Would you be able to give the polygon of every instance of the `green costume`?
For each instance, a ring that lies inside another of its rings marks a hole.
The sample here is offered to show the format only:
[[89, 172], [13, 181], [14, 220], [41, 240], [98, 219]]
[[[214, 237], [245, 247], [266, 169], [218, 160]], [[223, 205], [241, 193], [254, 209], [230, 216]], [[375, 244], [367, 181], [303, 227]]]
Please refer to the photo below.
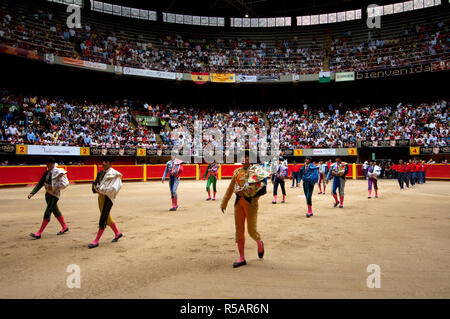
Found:
[[45, 197], [47, 205], [44, 215], [43, 219], [42, 224], [38, 232], [29, 234], [30, 236], [36, 239], [40, 239], [43, 232], [46, 227], [50, 221], [51, 213], [55, 216], [61, 225], [63, 229], [56, 235], [61, 235], [65, 233], [69, 230], [59, 209], [57, 203], [61, 194], [60, 190], [66, 188], [69, 182], [65, 176], [67, 172], [61, 169], [55, 167], [51, 170], [47, 170], [43, 175], [39, 182], [33, 189], [30, 193], [30, 195], [34, 195], [45, 185], [46, 192]]
[[206, 189], [209, 193], [211, 184], [213, 185], [213, 190], [215, 194], [217, 192], [216, 187], [216, 185], [218, 177], [218, 171], [219, 167], [216, 163], [213, 163], [209, 164], [207, 169], [205, 172], [203, 179], [206, 179], [209, 173], [209, 176], [207, 180], [207, 181]]
[[[46, 191], [45, 198], [47, 205], [47, 207], [44, 213], [44, 220], [50, 221], [51, 214], [53, 213], [56, 218], [58, 218], [62, 215], [57, 205], [59, 198], [53, 195]], [[51, 185], [51, 171], [46, 171], [43, 175], [39, 182], [34, 188], [31, 192], [32, 195], [34, 195], [46, 184]]]

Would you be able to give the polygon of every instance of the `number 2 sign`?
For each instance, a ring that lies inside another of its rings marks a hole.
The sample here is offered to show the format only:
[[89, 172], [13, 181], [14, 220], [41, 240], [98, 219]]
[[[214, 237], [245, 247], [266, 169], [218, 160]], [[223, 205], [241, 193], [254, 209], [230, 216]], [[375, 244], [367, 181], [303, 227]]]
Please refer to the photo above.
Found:
[[22, 155], [26, 155], [27, 153], [27, 145], [16, 145], [16, 154]]

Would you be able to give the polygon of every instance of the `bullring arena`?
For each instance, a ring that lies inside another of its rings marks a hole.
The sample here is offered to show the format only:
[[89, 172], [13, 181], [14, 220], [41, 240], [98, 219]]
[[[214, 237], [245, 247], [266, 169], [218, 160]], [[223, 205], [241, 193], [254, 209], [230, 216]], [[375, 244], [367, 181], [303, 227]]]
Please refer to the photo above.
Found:
[[[246, 245], [248, 266], [234, 270], [231, 265], [237, 255], [234, 239], [234, 220], [231, 200], [224, 216], [218, 207], [230, 180], [218, 180], [217, 201], [206, 201], [205, 181], [181, 180], [179, 190], [179, 210], [169, 213], [170, 201], [168, 186], [160, 181], [137, 182], [125, 182], [111, 213], [125, 236], [117, 243], [110, 243], [114, 233], [107, 229], [98, 248], [91, 250], [86, 247], [96, 233], [98, 220], [97, 196], [91, 193], [91, 183], [73, 184], [63, 191], [59, 204], [70, 230], [63, 236], [55, 236], [60, 227], [54, 217], [39, 241], [34, 240], [27, 235], [39, 226], [44, 204], [42, 191], [30, 200], [25, 199], [31, 187], [2, 188], [0, 207], [0, 252], [0, 298], [448, 298], [450, 294], [450, 247], [449, 189], [447, 181], [432, 181], [401, 191], [396, 180], [380, 180], [380, 198], [367, 199], [367, 181], [362, 179], [347, 181], [344, 209], [334, 208], [329, 185], [326, 195], [317, 195], [317, 184], [313, 196], [314, 218], [305, 218], [306, 207], [302, 188], [290, 188], [290, 180], [286, 182], [287, 192], [286, 203], [273, 205], [271, 201], [272, 186], [269, 182], [268, 193], [260, 198], [258, 227], [266, 246], [266, 253], [263, 259], [258, 259], [255, 242], [248, 238]], [[79, 265], [81, 272], [81, 289], [69, 289], [66, 284], [68, 275], [67, 267], [72, 264]], [[367, 267], [371, 264], [378, 264], [381, 271], [381, 288], [369, 289], [366, 282], [368, 276]]]
[[[120, 311], [153, 314], [159, 305], [166, 318], [206, 315], [210, 317], [252, 313], [247, 310], [270, 305], [270, 310], [257, 312], [277, 319], [279, 309], [304, 315], [304, 310], [338, 312], [340, 305], [332, 300], [332, 307], [310, 307], [310, 299], [415, 299], [400, 311], [416, 312], [420, 299], [450, 299], [450, 97], [448, 88], [450, 67], [449, 27], [450, 0], [388, 0], [379, 2], [348, 0], [198, 0], [194, 1], [80, 0], [1, 0], [0, 13], [0, 301], [7, 299], [15, 316], [22, 310], [62, 316], [84, 310], [78, 299], [84, 299], [105, 317], [105, 311]], [[121, 299], [140, 299], [125, 306], [120, 305]], [[325, 179], [328, 183], [324, 195], [318, 187]], [[427, 314], [436, 307], [426, 300]], [[350, 309], [355, 312], [353, 301], [343, 300]], [[299, 179], [299, 187], [291, 187], [293, 177]], [[239, 311], [226, 310], [234, 305]]]

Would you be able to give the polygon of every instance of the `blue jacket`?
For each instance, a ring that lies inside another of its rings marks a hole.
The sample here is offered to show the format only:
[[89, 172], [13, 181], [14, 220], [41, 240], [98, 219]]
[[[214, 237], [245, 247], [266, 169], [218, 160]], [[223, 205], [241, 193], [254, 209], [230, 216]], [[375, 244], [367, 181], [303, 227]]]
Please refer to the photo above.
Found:
[[310, 163], [308, 168], [306, 171], [306, 165], [302, 166], [300, 170], [300, 180], [306, 181], [309, 182], [317, 183], [319, 178], [319, 167], [314, 165], [315, 164]]
[[175, 175], [176, 178], [179, 178], [179, 173], [180, 175], [183, 169], [182, 164], [183, 163], [176, 164], [171, 160], [167, 162], [165, 170], [163, 175], [162, 180], [165, 180], [168, 173], [170, 175]]

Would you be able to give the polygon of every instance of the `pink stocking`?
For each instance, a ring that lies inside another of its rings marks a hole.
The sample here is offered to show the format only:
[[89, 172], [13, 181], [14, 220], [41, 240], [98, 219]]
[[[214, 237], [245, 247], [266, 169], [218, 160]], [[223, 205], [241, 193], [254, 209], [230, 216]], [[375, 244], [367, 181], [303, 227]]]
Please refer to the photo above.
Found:
[[239, 262], [243, 262], [245, 259], [245, 253], [244, 255], [245, 247], [245, 240], [240, 240], [242, 241], [238, 241], [237, 244], [240, 257], [241, 258], [237, 261]]

